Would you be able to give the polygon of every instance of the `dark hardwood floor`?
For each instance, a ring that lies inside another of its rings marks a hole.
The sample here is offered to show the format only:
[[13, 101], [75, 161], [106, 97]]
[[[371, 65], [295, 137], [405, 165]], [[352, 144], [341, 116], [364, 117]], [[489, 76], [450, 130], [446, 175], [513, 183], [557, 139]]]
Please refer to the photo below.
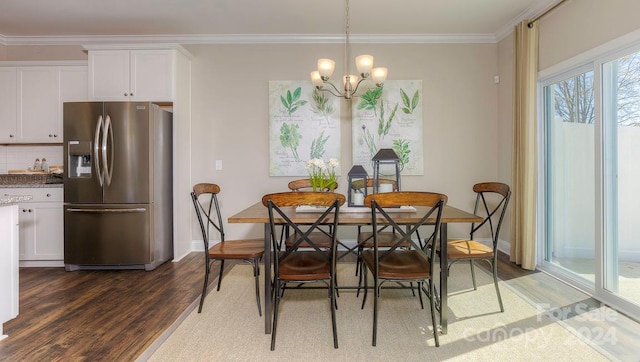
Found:
[[[10, 336], [0, 343], [0, 361], [133, 361], [145, 351], [200, 295], [203, 275], [203, 258], [201, 253], [193, 252], [179, 262], [167, 262], [151, 272], [138, 270], [100, 271], [83, 271], [67, 272], [62, 268], [20, 268], [20, 313], [18, 317], [4, 324], [4, 332]], [[500, 256], [500, 277], [506, 280], [530, 273], [508, 262], [507, 256]], [[211, 283], [216, 281], [218, 273], [215, 267], [210, 278]], [[234, 264], [229, 263], [225, 270], [229, 270]]]
[[[20, 291], [19, 316], [4, 324], [4, 331], [9, 337], [0, 342], [0, 361], [132, 361], [150, 346], [183, 312], [201, 293], [204, 261], [202, 254], [193, 252], [178, 262], [167, 262], [150, 272], [142, 270], [94, 271], [81, 271], [67, 272], [62, 268], [20, 268]], [[211, 283], [217, 279], [218, 270], [213, 270], [210, 279]]]

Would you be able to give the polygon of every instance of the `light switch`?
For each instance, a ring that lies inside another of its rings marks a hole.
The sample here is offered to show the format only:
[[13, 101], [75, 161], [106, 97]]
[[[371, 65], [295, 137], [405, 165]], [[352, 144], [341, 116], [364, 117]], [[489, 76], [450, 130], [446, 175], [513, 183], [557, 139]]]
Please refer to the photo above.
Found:
[[218, 170], [222, 170], [222, 160], [216, 160], [215, 163], [215, 169]]

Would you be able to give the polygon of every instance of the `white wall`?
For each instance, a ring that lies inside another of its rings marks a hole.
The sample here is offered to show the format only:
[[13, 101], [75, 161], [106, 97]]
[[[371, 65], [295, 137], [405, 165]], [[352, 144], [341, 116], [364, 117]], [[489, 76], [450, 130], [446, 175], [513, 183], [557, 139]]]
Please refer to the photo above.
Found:
[[609, 41], [640, 28], [638, 17], [640, 13], [640, 0], [575, 0], [568, 1], [541, 19], [539, 26], [539, 71], [547, 68], [598, 46]]
[[[295, 178], [269, 177], [268, 132], [268, 80], [306, 80], [319, 57], [331, 57], [337, 60], [337, 66], [342, 66], [342, 46], [338, 45], [212, 45], [184, 46], [192, 55], [192, 179], [194, 183], [206, 181], [218, 183], [222, 189], [221, 199], [225, 218], [258, 201], [266, 193], [286, 190], [286, 183]], [[352, 54], [368, 53], [374, 55], [376, 64], [389, 67], [389, 79], [417, 79], [423, 81], [424, 114], [425, 176], [403, 176], [403, 189], [436, 191], [448, 194], [450, 205], [472, 211], [475, 194], [471, 190], [473, 183], [497, 179], [500, 148], [497, 103], [498, 87], [492, 79], [497, 73], [497, 44], [431, 44], [391, 45], [359, 44], [352, 47]], [[341, 173], [346, 175], [351, 166], [351, 126], [346, 100], [342, 105], [341, 138], [342, 148]], [[260, 237], [263, 231], [262, 225], [228, 224], [226, 228], [227, 238]], [[468, 225], [452, 228], [451, 235], [468, 234]], [[218, 159], [223, 160], [223, 170], [216, 171], [213, 162]], [[194, 239], [202, 239], [194, 223], [192, 231]], [[344, 182], [338, 192], [347, 191]], [[355, 238], [355, 229], [347, 231]], [[343, 69], [337, 69], [336, 74], [343, 74]]]

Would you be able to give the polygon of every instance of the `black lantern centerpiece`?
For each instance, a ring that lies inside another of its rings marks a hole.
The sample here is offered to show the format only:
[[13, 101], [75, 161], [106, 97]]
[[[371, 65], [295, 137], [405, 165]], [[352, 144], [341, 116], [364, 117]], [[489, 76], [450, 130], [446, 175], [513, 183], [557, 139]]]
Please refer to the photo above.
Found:
[[[372, 159], [373, 163], [373, 193], [399, 191], [400, 189], [400, 171], [399, 162], [400, 160], [396, 153], [391, 149], [380, 149]], [[395, 191], [391, 184], [382, 184], [383, 186], [381, 189], [380, 165], [393, 165], [395, 170]], [[385, 188], [391, 186], [390, 190]]]
[[368, 175], [365, 169], [360, 165], [354, 165], [351, 169], [348, 174], [348, 182], [349, 188], [347, 198], [348, 204], [347, 202], [348, 207], [360, 206], [364, 206], [364, 199], [367, 195], [367, 183]]

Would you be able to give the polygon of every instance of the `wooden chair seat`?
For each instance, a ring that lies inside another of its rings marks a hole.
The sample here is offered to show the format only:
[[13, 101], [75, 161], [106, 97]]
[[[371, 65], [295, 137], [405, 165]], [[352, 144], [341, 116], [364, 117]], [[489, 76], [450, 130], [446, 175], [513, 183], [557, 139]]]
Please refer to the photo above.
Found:
[[[378, 247], [390, 247], [394, 245], [403, 238], [402, 236], [396, 233], [390, 232], [378, 232]], [[367, 248], [373, 248], [373, 232], [369, 231], [365, 231], [359, 233], [357, 237], [357, 241], [360, 247]], [[411, 245], [407, 242], [403, 242], [399, 247], [408, 247]]]
[[448, 240], [447, 253], [448, 258], [452, 260], [456, 259], [483, 258], [492, 258], [494, 253], [492, 248], [474, 240], [465, 240]]
[[[378, 274], [380, 278], [389, 279], [407, 280], [414, 279], [424, 279], [430, 276], [429, 263], [425, 263], [425, 257], [415, 250], [409, 250], [407, 251], [398, 251], [391, 254], [386, 258], [379, 261], [379, 265]], [[362, 255], [363, 261], [370, 269], [374, 268], [375, 259], [373, 250], [365, 250]], [[385, 251], [380, 251], [379, 256], [383, 255]]]
[[240, 240], [226, 241], [223, 243], [216, 244], [209, 249], [209, 257], [216, 259], [249, 259], [261, 257], [264, 253], [264, 239], [250, 239], [248, 240]]
[[324, 254], [325, 253], [313, 252], [297, 252], [299, 253], [294, 253], [279, 264], [279, 276], [281, 280], [294, 281], [305, 281], [323, 279], [330, 279], [331, 264]]
[[[320, 248], [329, 248], [332, 244], [332, 238], [328, 235], [327, 235], [322, 232], [311, 232], [309, 237], [316, 246]], [[285, 244], [287, 248], [291, 247], [297, 240], [297, 235], [291, 235], [285, 239]], [[305, 248], [311, 247], [307, 241], [302, 241], [298, 247]]]

